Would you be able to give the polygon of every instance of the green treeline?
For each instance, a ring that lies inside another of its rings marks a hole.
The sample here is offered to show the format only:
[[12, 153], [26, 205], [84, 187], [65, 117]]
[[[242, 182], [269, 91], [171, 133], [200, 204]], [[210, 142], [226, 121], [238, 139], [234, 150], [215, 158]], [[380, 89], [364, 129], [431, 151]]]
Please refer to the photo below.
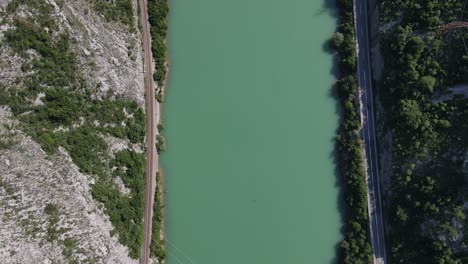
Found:
[[365, 177], [362, 142], [360, 138], [360, 133], [361, 125], [360, 120], [358, 94], [358, 86], [356, 76], [356, 51], [353, 12], [353, 0], [338, 0], [340, 22], [337, 31], [332, 38], [331, 44], [338, 53], [339, 61], [340, 78], [336, 84], [337, 92], [342, 108], [342, 112], [341, 123], [337, 137], [337, 154], [339, 165], [339, 172], [341, 176], [344, 187], [344, 194], [346, 198], [346, 210], [345, 237], [341, 243], [340, 262], [348, 264], [355, 263], [373, 263], [372, 249], [369, 243], [368, 235], [368, 217], [367, 190]]
[[[153, 75], [153, 78], [158, 87], [155, 96], [159, 102], [163, 102], [163, 91], [167, 70], [166, 65], [167, 55], [166, 40], [168, 25], [167, 21], [168, 17], [169, 8], [167, 0], [148, 0], [148, 11], [150, 28], [152, 40], [152, 52], [155, 63], [155, 71]], [[157, 258], [160, 261], [164, 260], [166, 256], [164, 245], [164, 241], [160, 239], [160, 234], [162, 223], [162, 215], [163, 205], [161, 200], [160, 177], [159, 172], [157, 175], [157, 188], [155, 193], [155, 197], [153, 209], [152, 238], [150, 249], [150, 255]], [[159, 133], [156, 139], [156, 147], [159, 154], [166, 149], [166, 142], [161, 133], [164, 127], [162, 123], [157, 126]]]
[[158, 90], [156, 92], [156, 98], [159, 102], [163, 102], [163, 91], [162, 91], [167, 72], [166, 65], [166, 53], [167, 51], [165, 42], [166, 40], [167, 30], [168, 26], [167, 22], [169, 9], [167, 0], [148, 0], [148, 8], [150, 28], [152, 39], [152, 53], [154, 58], [155, 64], [154, 80], [155, 80], [158, 86]]
[[162, 198], [162, 184], [161, 177], [159, 172], [157, 172], [156, 179], [156, 188], [154, 200], [153, 211], [152, 235], [150, 247], [150, 257], [156, 257], [161, 263], [166, 257], [166, 251], [164, 247], [164, 241], [160, 239], [162, 225], [163, 223], [163, 216], [162, 211], [163, 207]]
[[383, 77], [378, 86], [385, 113], [386, 131], [392, 133], [392, 174], [391, 185], [386, 195], [387, 205], [386, 209], [390, 235], [387, 243], [392, 263], [457, 264], [468, 263], [468, 224], [466, 204], [468, 200], [466, 177], [468, 173], [468, 100], [461, 97], [454, 100], [440, 98], [452, 85], [468, 85], [468, 54], [464, 42], [468, 45], [468, 29], [441, 30], [441, 26], [450, 22], [468, 19], [468, 8], [462, 13], [465, 0], [449, 0], [445, 1], [429, 0], [425, 1], [409, 0], [382, 0], [379, 7], [381, 24], [394, 23], [381, 35], [381, 47], [385, 65]]
[[[15, 116], [20, 122], [22, 130], [40, 144], [43, 150], [50, 154], [56, 153], [60, 147], [65, 148], [80, 171], [93, 177], [96, 183], [92, 185], [92, 194], [95, 199], [103, 203], [114, 227], [113, 233], [118, 236], [120, 242], [128, 247], [130, 256], [136, 259], [140, 256], [143, 232], [144, 190], [144, 154], [133, 151], [130, 143], [143, 143], [145, 135], [145, 117], [143, 109], [135, 102], [122, 98], [97, 100], [93, 98], [93, 90], [89, 88], [81, 75], [77, 59], [72, 47], [70, 35], [66, 32], [61, 33], [52, 13], [54, 7], [46, 1], [14, 0], [7, 6], [7, 12], [14, 15], [20, 5], [34, 9], [38, 15], [22, 19], [3, 20], [13, 26], [3, 33], [5, 37], [3, 44], [11, 48], [12, 54], [29, 59], [21, 65], [22, 75], [17, 77], [15, 84], [7, 85], [0, 82], [0, 105], [8, 105]], [[128, 150], [120, 151], [113, 156], [109, 155], [109, 148], [103, 137], [112, 136], [129, 141]], [[48, 228], [49, 240], [59, 239], [54, 228], [54, 209], [49, 205], [46, 209], [51, 220]], [[124, 195], [115, 185], [116, 177], [120, 177], [129, 193]], [[73, 241], [65, 240], [66, 252], [70, 258]], [[38, 55], [32, 56], [30, 51]], [[46, 26], [49, 30], [42, 30]], [[33, 104], [37, 100], [41, 103]]]

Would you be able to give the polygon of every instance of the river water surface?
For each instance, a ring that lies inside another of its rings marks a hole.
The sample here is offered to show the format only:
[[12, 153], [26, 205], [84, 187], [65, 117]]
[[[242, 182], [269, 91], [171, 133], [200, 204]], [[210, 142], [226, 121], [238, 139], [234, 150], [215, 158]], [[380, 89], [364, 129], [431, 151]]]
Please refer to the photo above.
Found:
[[329, 95], [334, 79], [332, 72], [332, 57], [324, 49], [324, 44], [334, 30], [336, 22], [323, 0], [170, 0], [169, 47], [171, 71], [164, 108], [165, 135], [168, 142], [168, 149], [162, 156], [166, 195], [166, 230], [169, 264], [326, 264], [334, 261], [336, 244], [340, 239], [340, 217], [338, 209], [338, 194], [332, 154], [334, 136], [338, 121], [334, 99]]

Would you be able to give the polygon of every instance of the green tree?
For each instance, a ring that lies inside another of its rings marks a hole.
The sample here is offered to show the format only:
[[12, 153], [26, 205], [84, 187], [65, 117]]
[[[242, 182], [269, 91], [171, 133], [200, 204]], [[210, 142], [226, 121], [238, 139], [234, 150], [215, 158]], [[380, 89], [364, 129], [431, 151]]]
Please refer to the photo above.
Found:
[[336, 49], [340, 48], [344, 40], [344, 35], [340, 32], [335, 32], [332, 37], [331, 39], [331, 43], [332, 47]]
[[412, 130], [418, 129], [421, 125], [423, 122], [424, 117], [423, 114], [420, 109], [417, 101], [413, 100], [401, 100], [400, 103], [400, 119], [399, 119], [406, 128], [410, 128]]
[[428, 92], [429, 93], [433, 93], [435, 84], [436, 84], [436, 79], [432, 76], [424, 76], [419, 79], [418, 84], [422, 92], [424, 93]]

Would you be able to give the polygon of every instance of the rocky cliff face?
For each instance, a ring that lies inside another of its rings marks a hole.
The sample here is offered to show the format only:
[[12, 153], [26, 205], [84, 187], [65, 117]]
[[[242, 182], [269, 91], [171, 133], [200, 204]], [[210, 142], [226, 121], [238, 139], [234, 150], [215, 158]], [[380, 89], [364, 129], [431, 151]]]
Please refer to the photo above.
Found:
[[[92, 198], [90, 187], [93, 182], [92, 178], [81, 173], [65, 150], [60, 149], [59, 153], [50, 157], [43, 151], [39, 145], [16, 128], [17, 124], [12, 117], [11, 112], [5, 108], [0, 108], [0, 117], [1, 135], [5, 135], [13, 141], [13, 146], [1, 152], [0, 167], [1, 174], [0, 183], [0, 202], [1, 214], [0, 237], [0, 257], [3, 263], [66, 263], [73, 260], [79, 263], [138, 263], [128, 257], [128, 249], [120, 244], [116, 236], [111, 236], [112, 225], [103, 211], [103, 207]], [[53, 216], [44, 209], [49, 205], [53, 205], [56, 209], [57, 221], [52, 220]]]
[[137, 1], [127, 0], [106, 1], [92, 0], [0, 0], [0, 255], [1, 263], [137, 263], [140, 244], [143, 188], [141, 181], [144, 176], [144, 97], [142, 51], [137, 14]]

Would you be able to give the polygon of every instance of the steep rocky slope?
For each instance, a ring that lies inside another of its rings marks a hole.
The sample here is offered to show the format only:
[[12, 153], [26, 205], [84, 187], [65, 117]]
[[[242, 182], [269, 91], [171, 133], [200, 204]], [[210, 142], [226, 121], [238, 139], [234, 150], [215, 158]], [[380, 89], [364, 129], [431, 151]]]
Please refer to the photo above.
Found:
[[[69, 260], [74, 260], [81, 263], [137, 263], [128, 257], [128, 250], [118, 242], [117, 238], [111, 236], [112, 225], [99, 204], [92, 199], [90, 187], [94, 180], [81, 173], [65, 150], [60, 149], [59, 153], [49, 158], [38, 144], [16, 129], [17, 123], [12, 119], [11, 112], [4, 108], [0, 108], [0, 115], [1, 135], [7, 135], [14, 142], [12, 146], [5, 150], [1, 151], [0, 169], [1, 173], [0, 188], [1, 223], [0, 228], [0, 256], [4, 263], [45, 263], [49, 262], [65, 263]], [[46, 209], [49, 205], [56, 208], [57, 220], [56, 224]]]
[[136, 263], [139, 255], [142, 231], [144, 168], [144, 132], [145, 128], [143, 72], [140, 35], [137, 25], [137, 2], [130, 0], [102, 1], [90, 0], [0, 0], [0, 258], [2, 263]]

